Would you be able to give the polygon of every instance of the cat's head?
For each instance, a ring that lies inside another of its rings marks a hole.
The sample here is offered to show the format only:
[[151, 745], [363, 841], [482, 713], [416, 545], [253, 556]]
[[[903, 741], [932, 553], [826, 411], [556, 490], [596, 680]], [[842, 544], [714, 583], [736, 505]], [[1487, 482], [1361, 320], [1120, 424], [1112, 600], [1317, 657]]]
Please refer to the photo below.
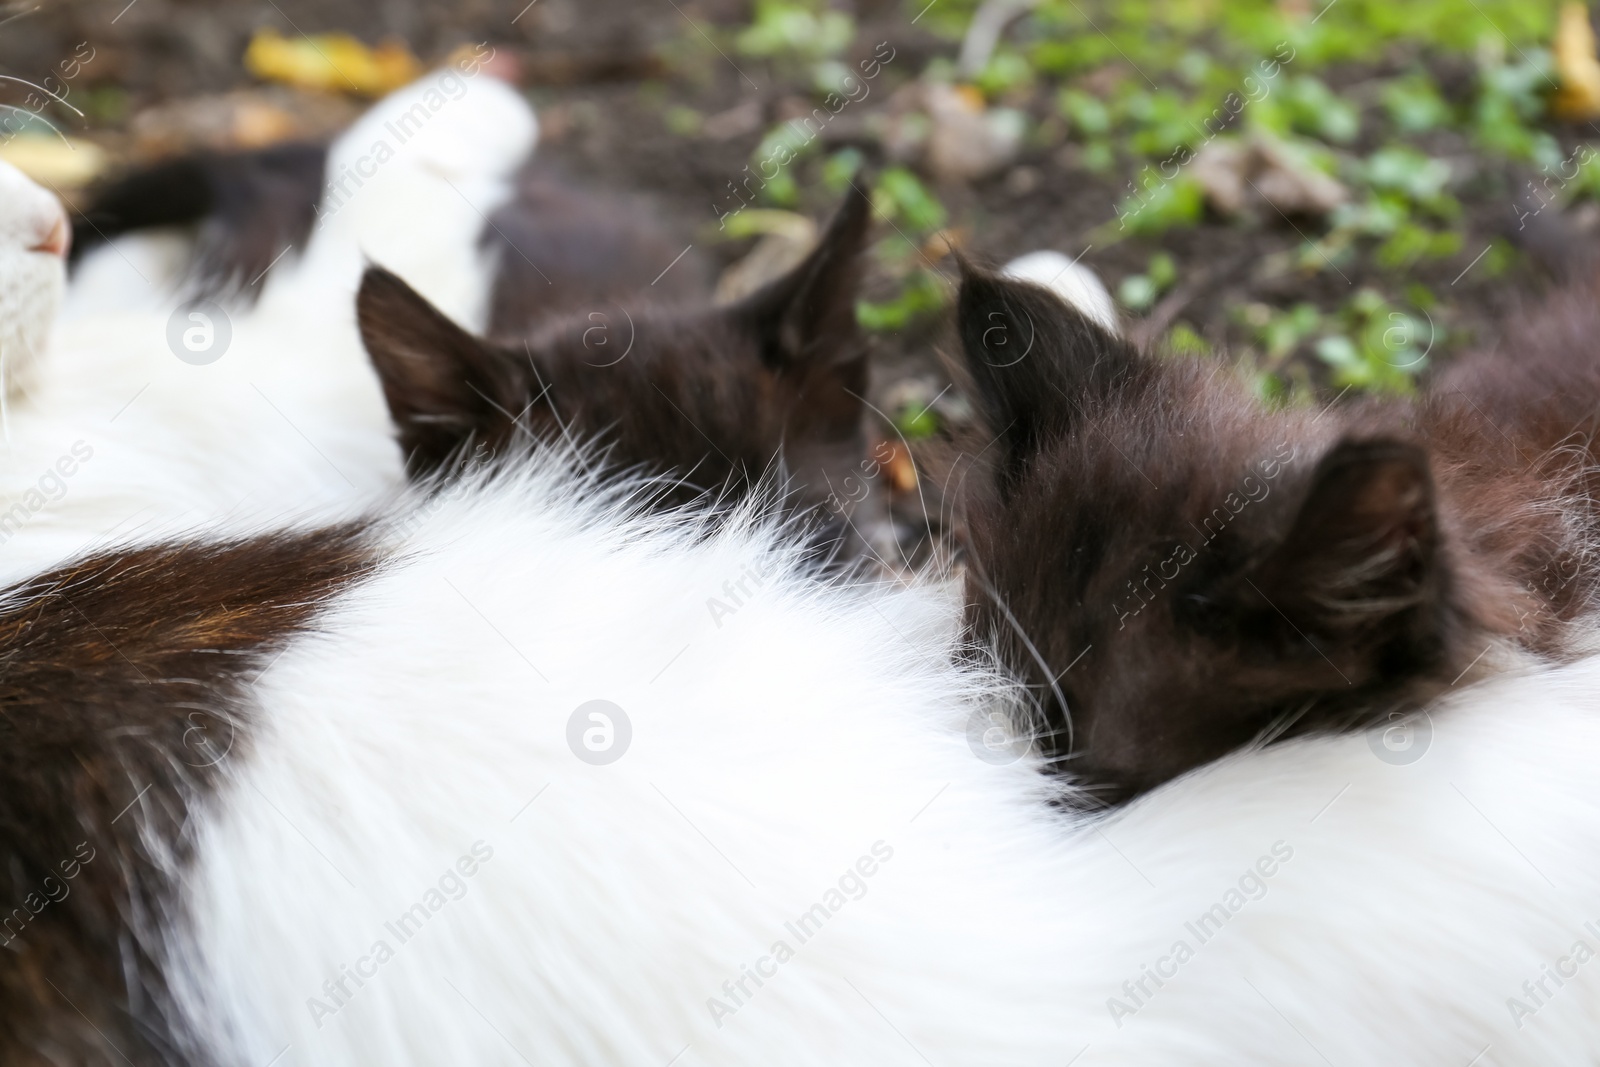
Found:
[[11, 166], [0, 161], [0, 366], [3, 370], [5, 390], [12, 391], [24, 378], [45, 344], [65, 283], [64, 260], [70, 240], [71, 228], [58, 199]]
[[1226, 371], [1196, 360], [1143, 355], [1039, 287], [967, 268], [960, 299], [960, 328], [967, 372], [988, 434], [969, 482], [970, 620], [976, 635], [996, 638], [1009, 664], [1024, 674], [1043, 706], [1061, 768], [1119, 798], [1149, 788], [1277, 729], [1343, 728], [1403, 700], [1419, 679], [1437, 672], [1454, 627], [1450, 575], [1427, 454], [1400, 431], [1302, 412], [1268, 412]]
[[681, 476], [685, 485], [664, 498], [675, 503], [706, 492], [742, 494], [774, 470], [787, 473], [794, 506], [814, 508], [861, 462], [864, 445], [862, 418], [867, 376], [866, 347], [855, 320], [855, 302], [871, 208], [866, 194], [853, 190], [811, 254], [797, 268], [736, 305], [687, 309], [613, 303], [549, 323], [523, 342], [485, 341], [456, 326], [393, 275], [374, 268], [364, 277], [357, 305], [363, 338], [377, 371], [412, 477], [436, 473], [471, 448], [499, 451], [523, 436], [604, 444], [610, 467]]

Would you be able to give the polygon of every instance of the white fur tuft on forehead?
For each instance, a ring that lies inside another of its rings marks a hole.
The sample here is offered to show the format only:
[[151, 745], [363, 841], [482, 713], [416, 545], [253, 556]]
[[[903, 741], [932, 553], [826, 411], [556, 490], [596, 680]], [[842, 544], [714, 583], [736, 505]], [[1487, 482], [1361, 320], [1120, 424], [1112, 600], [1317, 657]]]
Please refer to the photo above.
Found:
[[13, 393], [44, 345], [65, 285], [64, 256], [67, 221], [58, 199], [11, 166], [0, 161], [0, 376], [6, 396]]

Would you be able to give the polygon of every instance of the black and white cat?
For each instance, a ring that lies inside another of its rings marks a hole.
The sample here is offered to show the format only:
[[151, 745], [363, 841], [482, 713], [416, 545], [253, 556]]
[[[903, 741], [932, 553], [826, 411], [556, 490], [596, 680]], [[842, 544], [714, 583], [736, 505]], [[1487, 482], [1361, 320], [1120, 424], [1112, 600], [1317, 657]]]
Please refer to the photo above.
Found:
[[[239, 325], [236, 374], [176, 361], [148, 308], [67, 322], [39, 365], [40, 387], [13, 399], [14, 448], [0, 472], [25, 514], [5, 545], [17, 581], [0, 602], [0, 932], [0, 1050], [6, 1063], [446, 1064], [1055, 1063], [1589, 1062], [1597, 1053], [1594, 900], [1600, 900], [1599, 663], [1528, 669], [1434, 701], [1431, 746], [1417, 763], [1386, 761], [1362, 735], [1298, 740], [1206, 766], [1106, 818], [1067, 814], [1037, 755], [985, 745], [986, 734], [1024, 703], [1019, 661], [986, 667], [964, 625], [960, 584], [931, 577], [899, 588], [822, 582], [759, 494], [730, 519], [640, 507], [651, 487], [594, 472], [563, 446], [504, 447], [494, 465], [391, 504], [369, 504], [401, 475], [375, 381], [343, 368], [354, 335], [295, 330], [291, 308], [315, 324], [332, 287], [308, 283], [275, 321]], [[350, 300], [360, 257], [330, 250], [326, 261]]]
[[[1436, 714], [1429, 758], [1409, 767], [1383, 762], [1361, 736], [1289, 743], [1198, 771], [1109, 820], [1062, 816], [1034, 757], [999, 765], [972, 742], [1016, 693], [1004, 675], [970, 666], [956, 591], [931, 581], [900, 588], [826, 585], [811, 575], [799, 546], [748, 503], [742, 522], [640, 510], [626, 482], [601, 485], [570, 457], [547, 448], [403, 508], [339, 527], [134, 545], [55, 568], [6, 594], [0, 624], [6, 659], [0, 801], [10, 951], [0, 955], [0, 1032], [9, 1062], [416, 1064], [469, 1063], [846, 1062], [1048, 1063], [1081, 1052], [1098, 1063], [1361, 1062], [1384, 1054], [1409, 1062], [1494, 1044], [1499, 1063], [1577, 1062], [1594, 1052], [1594, 978], [1579, 950], [1600, 881], [1594, 860], [1597, 663], [1472, 688]], [[1394, 900], [1427, 900], [1422, 918]]]

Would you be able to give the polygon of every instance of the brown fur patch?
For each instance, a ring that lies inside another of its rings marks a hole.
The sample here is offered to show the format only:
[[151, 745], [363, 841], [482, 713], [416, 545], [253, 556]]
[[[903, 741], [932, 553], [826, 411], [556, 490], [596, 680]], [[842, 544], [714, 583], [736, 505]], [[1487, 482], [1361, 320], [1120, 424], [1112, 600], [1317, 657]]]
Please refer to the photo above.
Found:
[[375, 567], [360, 527], [346, 527], [213, 545], [162, 545], [93, 557], [37, 577], [0, 597], [0, 1049], [0, 1063], [22, 1065], [78, 1063], [190, 1064], [203, 1061], [167, 1011], [163, 935], [179, 919], [178, 878], [191, 853], [191, 818], [215, 787], [220, 769], [249, 746], [250, 686], [293, 636], [312, 626], [322, 605]]

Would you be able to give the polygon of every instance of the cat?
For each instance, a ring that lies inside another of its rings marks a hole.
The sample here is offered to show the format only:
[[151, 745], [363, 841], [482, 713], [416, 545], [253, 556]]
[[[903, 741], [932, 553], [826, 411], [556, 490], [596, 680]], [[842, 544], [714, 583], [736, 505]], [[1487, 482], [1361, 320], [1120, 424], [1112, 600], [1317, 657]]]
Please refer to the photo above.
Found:
[[[640, 513], [628, 482], [602, 487], [568, 455], [512, 455], [387, 513], [258, 533], [331, 471], [304, 441], [241, 422], [237, 399], [189, 380], [183, 389], [221, 400], [210, 435], [181, 404], [114, 438], [127, 480], [192, 470], [192, 514], [179, 526], [145, 522], [51, 560], [4, 596], [0, 830], [7, 950], [0, 954], [0, 1057], [8, 1063], [485, 1063], [838, 1062], [1100, 1063], [1413, 1062], [1453, 1051], [1524, 1064], [1593, 1060], [1595, 975], [1568, 971], [1595, 893], [1595, 662], [1462, 688], [1440, 712], [1431, 759], [1401, 770], [1374, 757], [1365, 737], [1308, 737], [1209, 766], [1105, 820], [1082, 817], [1027, 753], [1003, 767], [974, 757], [969, 739], [1012, 694], [1004, 673], [969, 664], [956, 591], [934, 583], [865, 589], [818, 583], [798, 545], [747, 502], [748, 520], [705, 527], [679, 513]], [[604, 723], [572, 714], [596, 695], [626, 705], [634, 740], [609, 769], [579, 758]], [[273, 509], [227, 515], [207, 481], [258, 478]], [[288, 386], [344, 351], [275, 347]], [[144, 402], [130, 373], [132, 407], [96, 391], [106, 426], [126, 427]], [[91, 486], [72, 480], [28, 530], [88, 496]], [[22, 455], [3, 465], [14, 486], [41, 477]], [[36, 455], [65, 422], [30, 425]], [[1538, 868], [1523, 865], [1494, 826], [1527, 848]], [[1428, 900], [1428, 922], [1394, 900]]]
[[[434, 73], [376, 105], [328, 150], [336, 173], [373, 171], [336, 211], [325, 210], [302, 247], [273, 249], [278, 264], [249, 285], [253, 301], [196, 286], [189, 244], [183, 237], [152, 232], [113, 237], [80, 258], [57, 317], [47, 314], [55, 290], [34, 286], [24, 303], [43, 339], [22, 392], [15, 377], [7, 401], [8, 460], [0, 474], [0, 577], [10, 582], [119, 539], [225, 521], [249, 532], [299, 519], [321, 523], [359, 514], [403, 484], [405, 475], [379, 385], [362, 346], [354, 306], [363, 271], [373, 261], [395, 271], [454, 320], [479, 329], [486, 323], [495, 262], [478, 240], [482, 216], [512, 198], [514, 178], [536, 138], [537, 123], [523, 98], [504, 83], [455, 71]], [[452, 84], [457, 96], [374, 171], [362, 164], [377, 143], [395, 140], [388, 126]], [[0, 219], [27, 201], [0, 199]], [[55, 199], [28, 183], [33, 200]]]
[[127, 235], [169, 228], [194, 227], [193, 276], [196, 296], [214, 297], [242, 291], [252, 297], [261, 291], [249, 284], [271, 270], [283, 249], [304, 247], [317, 221], [317, 207], [326, 179], [329, 146], [318, 143], [289, 142], [246, 152], [202, 151], [146, 164], [99, 185], [73, 220], [75, 262], [92, 250]]
[[859, 186], [852, 189], [811, 255], [786, 275], [731, 307], [671, 310], [635, 304], [633, 314], [551, 316], [531, 337], [518, 342], [482, 341], [458, 327], [390, 273], [369, 269], [357, 300], [360, 324], [413, 478], [432, 477], [474, 445], [494, 453], [525, 437], [604, 442], [604, 468], [678, 475], [658, 496], [669, 507], [708, 492], [737, 500], [781, 469], [795, 513], [817, 515], [838, 482], [854, 472], [865, 450], [863, 415], [868, 355], [854, 312], [872, 203]]
[[0, 202], [7, 206], [0, 214], [0, 396], [8, 396], [24, 385], [44, 345], [64, 289], [65, 275], [62, 261], [69, 249], [71, 234], [64, 211], [57, 200], [8, 164], [0, 160]]
[[[429, 477], [470, 441], [492, 450], [516, 434], [560, 434], [578, 441], [606, 436], [608, 462], [619, 468], [642, 464], [681, 480], [658, 498], [667, 505], [703, 492], [742, 494], [771, 472], [789, 483], [794, 511], [825, 520], [819, 544], [865, 546], [848, 528], [854, 508], [822, 509], [834, 483], [855, 473], [865, 449], [862, 420], [867, 377], [865, 342], [854, 322], [853, 304], [869, 204], [858, 190], [812, 260], [737, 307], [713, 311], [698, 258], [670, 244], [653, 219], [624, 197], [581, 190], [548, 166], [524, 165], [500, 206], [461, 230], [478, 234], [482, 255], [493, 267], [469, 313], [436, 310], [391, 273], [371, 271], [357, 307], [412, 477]], [[221, 300], [274, 270], [281, 248], [302, 245], [314, 228], [354, 204], [324, 174], [353, 173], [358, 168], [316, 145], [293, 144], [249, 152], [193, 154], [135, 170], [102, 187], [77, 221], [82, 248], [180, 223], [198, 226], [187, 278], [194, 296]], [[379, 108], [389, 119], [369, 117], [340, 143], [359, 146], [390, 127], [412, 93]], [[477, 323], [499, 348], [471, 338], [451, 318]], [[487, 125], [479, 120], [468, 131], [487, 138]]]
[[1501, 353], [1458, 362], [1413, 400], [1370, 401], [1322, 410], [1268, 409], [1217, 364], [1144, 354], [1038, 287], [967, 268], [958, 311], [965, 361], [993, 445], [970, 476], [971, 626], [995, 637], [1038, 695], [1046, 744], [1064, 771], [1115, 799], [1130, 797], [1255, 740], [1398, 721], [1462, 681], [1484, 676], [1527, 652], [1559, 662], [1593, 646], [1596, 523], [1593, 432], [1600, 400], [1600, 365], [1585, 355], [1600, 319], [1592, 291], [1568, 295], [1515, 334], [1516, 359]]
[[[639, 484], [599, 476], [563, 445], [532, 444], [354, 521], [242, 536], [225, 526], [125, 543], [56, 566], [0, 593], [0, 1057], [5, 1063], [404, 1065], [619, 1064], [1050, 1063], [1416, 1062], [1494, 1047], [1499, 1064], [1586, 1062], [1600, 1052], [1591, 1018], [1600, 971], [1575, 964], [1600, 886], [1600, 780], [1600, 658], [1469, 687], [1440, 707], [1430, 760], [1402, 768], [1376, 758], [1364, 736], [1304, 738], [1206, 766], [1107, 819], [1089, 815], [1031, 753], [984, 759], [986, 726], [1014, 708], [1008, 673], [974, 659], [957, 585], [822, 582], [807, 564], [804, 544], [752, 495], [728, 518], [644, 507]], [[1427, 900], [1427, 921], [1395, 900]]]
[[[327, 487], [328, 511], [294, 507], [326, 464], [241, 421], [237, 398], [191, 376], [174, 395], [218, 397], [213, 437], [200, 434], [192, 406], [131, 423], [111, 347], [82, 379], [110, 433], [65, 484], [6, 546], [47, 560], [0, 595], [0, 1057], [4, 1062], [316, 1064], [603, 1063], [1009, 1063], [1292, 1062], [1304, 1042], [1337, 1062], [1418, 1061], [1460, 1048], [1463, 1063], [1493, 1042], [1497, 1063], [1535, 1064], [1592, 1060], [1597, 972], [1570, 969], [1596, 893], [1596, 661], [1463, 688], [1439, 713], [1429, 761], [1401, 769], [1374, 757], [1365, 737], [1310, 737], [1215, 763], [1107, 819], [1091, 818], [1029, 752], [996, 763], [985, 735], [1016, 697], [1007, 671], [971, 661], [959, 587], [930, 578], [904, 586], [819, 582], [800, 542], [752, 495], [721, 521], [640, 506], [651, 485], [602, 477], [560, 446], [521, 446], [391, 506], [352, 510], [350, 487]], [[135, 509], [192, 470], [191, 515], [179, 524], [149, 521], [38, 552], [42, 524], [91, 531], [113, 485]], [[10, 484], [44, 484], [33, 458], [71, 427], [64, 408], [15, 434], [34, 443], [0, 464]], [[220, 514], [207, 479], [252, 478], [277, 510]], [[296, 375], [338, 375], [325, 349], [269, 349]], [[120, 477], [85, 482], [116, 454]], [[1501, 831], [1528, 849], [1535, 869], [1508, 850]], [[1425, 924], [1395, 899], [1429, 901]]]

